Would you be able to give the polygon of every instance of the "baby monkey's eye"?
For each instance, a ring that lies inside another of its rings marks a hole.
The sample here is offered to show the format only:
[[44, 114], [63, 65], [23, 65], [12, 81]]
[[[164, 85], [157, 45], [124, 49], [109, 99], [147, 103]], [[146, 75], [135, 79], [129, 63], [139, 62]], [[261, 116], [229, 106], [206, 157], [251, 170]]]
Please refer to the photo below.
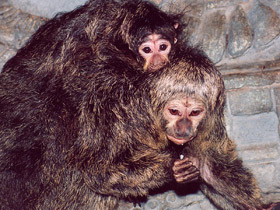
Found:
[[190, 114], [190, 116], [197, 116], [203, 111], [201, 110], [193, 110]]
[[151, 48], [150, 47], [146, 47], [142, 49], [144, 53], [148, 54], [149, 53], [151, 52]]
[[165, 51], [167, 49], [167, 45], [165, 44], [161, 44], [159, 48], [160, 51]]
[[180, 114], [179, 110], [175, 109], [169, 109], [170, 114], [173, 115], [180, 115]]

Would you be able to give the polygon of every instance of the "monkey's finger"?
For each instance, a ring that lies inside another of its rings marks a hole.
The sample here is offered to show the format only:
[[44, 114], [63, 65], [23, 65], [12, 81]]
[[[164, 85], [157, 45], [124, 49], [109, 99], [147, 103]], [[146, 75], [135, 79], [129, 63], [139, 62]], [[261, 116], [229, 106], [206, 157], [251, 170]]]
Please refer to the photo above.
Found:
[[181, 167], [183, 165], [187, 166], [188, 165], [194, 165], [192, 161], [191, 161], [187, 158], [183, 158], [185, 159], [179, 159], [175, 161], [173, 165], [175, 166], [173, 167]]
[[199, 179], [199, 173], [197, 170], [195, 173], [189, 174], [182, 176], [174, 177], [177, 182], [180, 183], [187, 183], [191, 182], [196, 181]]
[[184, 179], [180, 181], [176, 181], [179, 183], [184, 184], [197, 181], [198, 180], [199, 180], [198, 176], [195, 176], [197, 177]]
[[175, 172], [174, 173], [174, 177], [186, 176], [189, 175], [197, 173], [199, 174], [199, 172], [195, 167], [191, 167], [185, 170], [179, 170]]
[[178, 170], [174, 171], [174, 175], [181, 175], [179, 174], [184, 175], [189, 174], [197, 172], [199, 172], [199, 170], [193, 166], [190, 166], [192, 167], [177, 169]]
[[194, 167], [192, 163], [190, 162], [185, 162], [180, 164], [174, 165], [176, 164], [173, 165], [172, 170], [175, 172], [183, 170], [186, 170], [190, 168], [190, 167]]
[[179, 179], [185, 179], [183, 180], [191, 179], [195, 178], [195, 179], [199, 178], [200, 173], [198, 172], [200, 171], [195, 171], [191, 172], [182, 174], [174, 175], [174, 177], [176, 180]]
[[177, 159], [174, 163], [174, 165], [179, 165], [183, 164], [187, 162], [193, 162], [188, 158], [186, 157], [182, 159]]

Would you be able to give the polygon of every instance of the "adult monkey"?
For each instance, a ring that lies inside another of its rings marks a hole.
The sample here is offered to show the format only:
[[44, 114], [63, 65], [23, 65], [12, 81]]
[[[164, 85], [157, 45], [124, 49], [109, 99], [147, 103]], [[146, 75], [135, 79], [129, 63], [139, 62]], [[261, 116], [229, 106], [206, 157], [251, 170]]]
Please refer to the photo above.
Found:
[[[210, 191], [209, 196], [224, 208], [263, 209], [258, 188], [253, 177], [236, 157], [233, 144], [226, 136], [223, 120], [224, 87], [220, 74], [206, 57], [195, 49], [185, 48], [176, 51], [173, 61], [160, 71], [131, 75], [130, 69], [122, 69], [122, 74], [119, 74], [119, 67], [114, 65], [93, 65], [91, 54], [83, 54], [83, 65], [75, 66], [78, 62], [70, 64], [64, 62], [65, 56], [57, 60], [48, 68], [33, 69], [35, 61], [24, 56], [32, 45], [28, 45], [17, 54], [18, 60], [13, 61], [23, 64], [11, 70], [11, 63], [6, 64], [4, 71], [0, 74], [0, 185], [0, 206], [4, 209], [117, 209], [119, 199], [148, 195], [150, 190], [158, 187], [172, 180], [171, 168], [176, 151], [170, 151], [168, 145], [170, 140], [177, 144], [185, 143], [186, 151], [185, 156], [191, 157], [194, 163], [199, 169], [204, 180], [203, 186]], [[74, 48], [71, 42], [65, 42], [60, 48], [67, 52]], [[53, 58], [51, 53], [45, 55], [47, 60]], [[230, 183], [235, 180], [232, 174], [236, 174], [235, 186]], [[220, 199], [214, 199], [221, 194], [225, 195]], [[175, 173], [181, 173], [179, 168]], [[246, 182], [246, 189], [242, 186]]]
[[[219, 95], [221, 82], [218, 71], [213, 68], [205, 57], [193, 49], [187, 49], [182, 53], [187, 58], [180, 63], [176, 62], [161, 71], [143, 73], [128, 77], [115, 73], [115, 65], [105, 67], [96, 66], [95, 70], [91, 66], [75, 69], [63, 68], [59, 71], [50, 70], [37, 72], [5, 71], [0, 74], [0, 187], [0, 205], [2, 209], [13, 210], [38, 209], [117, 209], [119, 199], [124, 199], [147, 195], [149, 191], [171, 181], [173, 177], [171, 169], [176, 151], [170, 150], [168, 137], [170, 133], [165, 130], [166, 124], [161, 123], [171, 120], [164, 114], [166, 105], [174, 99], [189, 96], [190, 92], [198, 99], [210, 95], [214, 97], [190, 109], [190, 113], [197, 113], [197, 109], [204, 109], [192, 122], [193, 137], [195, 137], [209, 106], [219, 106], [215, 96]], [[194, 93], [199, 84], [203, 92]], [[70, 46], [66, 43], [61, 47], [66, 50]], [[202, 80], [193, 80], [193, 75], [188, 73], [194, 73], [196, 77]]]

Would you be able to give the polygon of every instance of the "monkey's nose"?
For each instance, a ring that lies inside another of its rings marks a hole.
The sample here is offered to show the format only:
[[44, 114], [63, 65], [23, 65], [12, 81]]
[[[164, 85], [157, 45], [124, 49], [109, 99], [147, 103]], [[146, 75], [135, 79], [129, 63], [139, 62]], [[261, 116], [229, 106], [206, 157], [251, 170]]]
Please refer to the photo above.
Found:
[[174, 132], [177, 138], [189, 138], [191, 134], [192, 129], [192, 125], [190, 121], [187, 119], [184, 118], [180, 120], [176, 123], [176, 129], [175, 127]]
[[192, 128], [188, 127], [187, 128], [176, 130], [175, 131], [176, 138], [184, 138], [182, 139], [190, 138], [191, 134], [191, 129]]

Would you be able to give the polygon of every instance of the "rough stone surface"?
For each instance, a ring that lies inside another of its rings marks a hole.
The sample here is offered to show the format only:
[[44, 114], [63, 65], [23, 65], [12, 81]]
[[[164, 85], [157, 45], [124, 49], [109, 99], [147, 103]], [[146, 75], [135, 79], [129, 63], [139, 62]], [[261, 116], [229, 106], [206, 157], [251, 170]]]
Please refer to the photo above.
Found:
[[280, 86], [279, 88], [275, 88], [274, 90], [276, 103], [276, 110], [279, 118], [280, 114]]
[[[0, 54], [1, 58], [0, 56], [0, 72], [6, 61], [16, 54], [16, 51], [13, 49], [9, 48], [6, 46], [4, 47], [2, 47], [2, 50], [0, 47]], [[3, 54], [3, 56], [1, 56], [1, 55]]]
[[229, 6], [234, 2], [235, 2], [235, 3], [240, 1], [235, 0], [230, 1], [226, 0], [208, 0], [206, 4], [206, 8], [208, 9], [212, 9], [217, 8]]
[[270, 85], [276, 82], [277, 78], [276, 78], [274, 73], [258, 73], [254, 74], [236, 75], [233, 75], [225, 76], [224, 79], [225, 86], [227, 90], [233, 89], [237, 89], [247, 87], [258, 87]]
[[228, 53], [233, 57], [237, 57], [242, 55], [252, 44], [254, 36], [253, 30], [251, 28], [246, 17], [246, 15], [242, 7], [238, 6], [236, 10], [234, 11], [233, 16], [230, 23], [229, 38]]
[[228, 94], [228, 98], [230, 106], [231, 112], [234, 115], [247, 115], [256, 114], [264, 112], [269, 112], [273, 109], [273, 104], [271, 98], [271, 90], [269, 89], [250, 89], [248, 90], [241, 90], [233, 92], [233, 91], [229, 92]]
[[185, 13], [192, 16], [201, 16], [203, 12], [203, 5], [204, 1], [202, 0], [191, 1], [181, 0], [171, 0], [173, 1], [167, 0], [162, 0], [160, 3], [160, 0], [156, 1], [152, 0], [152, 2], [156, 3], [161, 9], [165, 11], [177, 13], [177, 12], [181, 13]]
[[271, 8], [265, 5], [260, 3], [250, 11], [249, 16], [251, 18], [253, 26], [255, 30], [255, 47], [259, 47], [267, 44], [271, 41], [277, 36], [279, 35], [280, 31], [279, 24], [280, 26], [280, 20], [278, 14]]
[[[275, 186], [278, 184], [276, 180], [275, 173], [276, 169], [274, 164], [270, 163], [263, 163], [261, 164], [253, 166], [255, 167], [250, 167], [257, 180], [261, 180], [263, 181], [259, 182], [259, 186], [261, 187], [263, 192], [265, 193], [269, 192], [273, 187], [275, 190]], [[279, 193], [279, 188], [278, 191]]]
[[183, 32], [185, 37], [188, 37], [189, 40], [194, 40], [191, 42], [195, 42], [196, 37], [195, 32], [197, 29], [201, 21], [199, 20], [201, 19], [191, 16], [185, 15], [183, 19], [184, 19], [184, 22], [189, 26], [185, 28]]
[[246, 162], [251, 162], [266, 161], [277, 160], [279, 157], [279, 151], [277, 145], [278, 144], [274, 144], [267, 146], [268, 145], [262, 146], [264, 147], [259, 146], [255, 148], [251, 148], [246, 150], [240, 151], [239, 152], [239, 156]]
[[229, 136], [236, 141], [238, 146], [251, 146], [271, 144], [279, 143], [279, 138], [278, 125], [279, 121], [277, 115], [273, 111], [269, 113], [264, 113], [256, 115], [246, 116], [232, 116], [232, 126], [229, 131]]
[[77, 6], [81, 5], [87, 1], [85, 0], [58, 0], [60, 1], [54, 0], [41, 1], [35, 0], [10, 0], [11, 3], [17, 8], [19, 8], [31, 14], [50, 18], [54, 16], [56, 13], [64, 11], [70, 11], [77, 7]]
[[210, 21], [204, 24], [203, 27], [203, 35], [202, 42], [203, 50], [205, 51], [212, 61], [217, 62], [219, 62], [222, 58], [226, 44], [225, 33], [225, 27], [226, 27], [225, 23], [226, 19], [225, 15], [223, 11], [218, 11], [208, 16], [207, 19]]

